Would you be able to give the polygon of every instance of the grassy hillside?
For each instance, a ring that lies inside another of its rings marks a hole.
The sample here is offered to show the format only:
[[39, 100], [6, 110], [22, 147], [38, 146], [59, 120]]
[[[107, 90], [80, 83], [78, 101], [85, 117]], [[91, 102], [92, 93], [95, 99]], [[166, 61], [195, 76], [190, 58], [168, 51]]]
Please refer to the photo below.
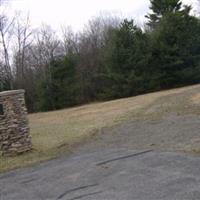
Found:
[[106, 102], [91, 104], [73, 108], [58, 111], [33, 114], [29, 115], [29, 117], [31, 132], [34, 149], [30, 153], [10, 158], [5, 158], [0, 156], [0, 172], [19, 167], [23, 167], [46, 160], [54, 158], [71, 152], [75, 146], [87, 140], [97, 137], [103, 127], [108, 127], [131, 120], [156, 120], [161, 118], [165, 113], [175, 112], [181, 115], [184, 114], [200, 114], [200, 85], [194, 86], [160, 92], [129, 98]]

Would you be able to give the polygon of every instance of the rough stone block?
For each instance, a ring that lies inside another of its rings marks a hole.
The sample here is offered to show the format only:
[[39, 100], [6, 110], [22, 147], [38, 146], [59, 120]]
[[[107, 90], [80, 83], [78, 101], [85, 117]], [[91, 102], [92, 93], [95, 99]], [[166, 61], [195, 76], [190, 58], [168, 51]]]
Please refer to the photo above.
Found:
[[3, 155], [8, 155], [10, 156], [15, 155], [26, 152], [32, 149], [31, 137], [30, 137], [28, 121], [27, 114], [27, 110], [25, 105], [24, 94], [24, 90], [13, 90], [15, 91], [10, 91], [0, 92], [0, 151], [1, 151]]

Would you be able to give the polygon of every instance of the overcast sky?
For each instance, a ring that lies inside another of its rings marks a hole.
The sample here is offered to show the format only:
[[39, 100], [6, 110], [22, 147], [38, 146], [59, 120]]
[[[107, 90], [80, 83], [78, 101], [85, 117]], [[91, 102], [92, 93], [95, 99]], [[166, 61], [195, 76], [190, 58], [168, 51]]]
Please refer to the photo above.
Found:
[[[138, 23], [142, 23], [144, 20], [144, 16], [148, 11], [149, 4], [149, 0], [12, 0], [9, 6], [9, 10], [16, 11], [14, 10], [22, 11], [24, 14], [29, 13], [32, 25], [35, 26], [40, 26], [42, 23], [51, 25], [54, 29], [58, 29], [61, 25], [70, 26], [76, 31], [82, 29], [84, 24], [86, 24], [88, 20], [95, 16], [96, 16], [103, 12], [110, 12], [115, 15], [119, 15], [125, 17], [131, 17], [135, 18]], [[184, 3], [194, 4], [195, 0], [183, 0]]]

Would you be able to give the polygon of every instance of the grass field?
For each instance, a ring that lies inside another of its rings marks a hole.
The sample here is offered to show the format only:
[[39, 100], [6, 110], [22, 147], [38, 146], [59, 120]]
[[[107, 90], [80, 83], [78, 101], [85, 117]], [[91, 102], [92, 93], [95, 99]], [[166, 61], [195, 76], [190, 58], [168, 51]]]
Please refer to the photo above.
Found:
[[116, 124], [123, 123], [123, 121], [134, 120], [143, 120], [157, 118], [161, 117], [163, 113], [168, 112], [191, 112], [191, 113], [200, 111], [200, 85], [194, 86], [160, 92], [143, 95], [135, 97], [99, 103], [95, 103], [78, 107], [56, 111], [50, 112], [33, 114], [29, 115], [30, 126], [33, 145], [33, 151], [29, 153], [14, 157], [6, 158], [0, 156], [0, 173], [12, 169], [27, 166], [57, 157], [61, 155], [70, 153], [76, 145], [82, 143], [86, 140], [93, 138], [103, 127], [113, 126]]

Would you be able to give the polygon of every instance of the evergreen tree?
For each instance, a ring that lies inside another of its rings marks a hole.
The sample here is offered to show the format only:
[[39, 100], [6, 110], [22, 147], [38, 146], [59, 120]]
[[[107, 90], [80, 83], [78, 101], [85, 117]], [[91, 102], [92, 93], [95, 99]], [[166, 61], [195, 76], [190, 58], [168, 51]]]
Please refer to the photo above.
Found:
[[148, 62], [148, 42], [147, 35], [142, 32], [143, 31], [134, 24], [133, 20], [124, 20], [124, 21], [119, 28], [113, 31], [113, 36], [106, 47], [105, 51], [106, 53], [106, 62], [105, 60], [106, 70], [104, 76], [104, 81], [108, 84], [103, 89], [104, 96], [111, 98], [127, 97], [128, 96], [140, 93], [144, 90], [144, 83], [142, 86], [143, 78], [143, 71], [146, 66]]
[[173, 13], [180, 12], [181, 10], [182, 4], [181, 0], [150, 0], [151, 5], [150, 8], [152, 12], [153, 13], [150, 13], [146, 16], [149, 20], [147, 24], [151, 27], [150, 28], [154, 29], [163, 16], [169, 13]]
[[75, 68], [77, 63], [76, 59], [77, 58], [72, 55], [68, 55], [63, 59], [59, 59], [52, 61], [50, 65], [51, 75], [51, 82], [47, 84], [48, 78], [46, 81], [42, 81], [39, 86], [39, 94], [38, 92], [39, 98], [39, 110], [52, 110], [59, 109], [77, 104], [78, 88], [76, 80], [76, 73]]
[[150, 64], [151, 70], [151, 87], [159, 89], [164, 88], [168, 88], [180, 85], [195, 83], [199, 81], [199, 71], [198, 64], [200, 60], [200, 38], [199, 34], [200, 30], [200, 24], [198, 19], [194, 17], [189, 15], [187, 10], [187, 12], [170, 13], [162, 18], [158, 24], [155, 30], [151, 33], [152, 43], [152, 56]]

